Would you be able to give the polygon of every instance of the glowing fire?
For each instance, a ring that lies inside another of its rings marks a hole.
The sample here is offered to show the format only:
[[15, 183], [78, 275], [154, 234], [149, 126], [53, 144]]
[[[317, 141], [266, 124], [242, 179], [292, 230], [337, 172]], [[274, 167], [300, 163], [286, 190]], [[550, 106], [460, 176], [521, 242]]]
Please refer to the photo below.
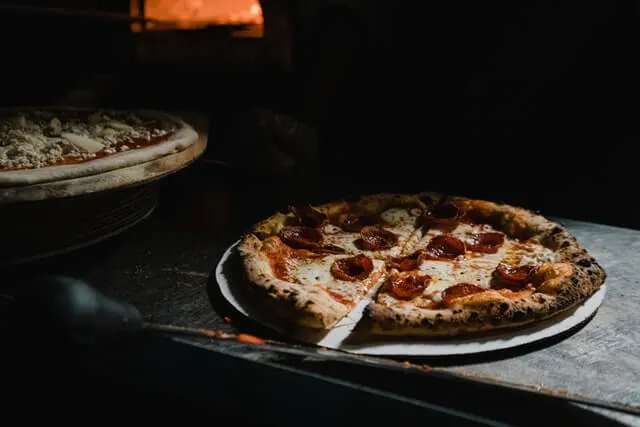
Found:
[[[138, 0], [131, 0], [131, 13], [135, 16], [142, 15], [147, 18], [171, 23], [171, 28], [200, 28], [214, 24], [263, 24], [262, 9], [256, 0], [145, 0], [144, 5], [144, 14], [138, 10]], [[148, 29], [155, 29], [151, 25]]]

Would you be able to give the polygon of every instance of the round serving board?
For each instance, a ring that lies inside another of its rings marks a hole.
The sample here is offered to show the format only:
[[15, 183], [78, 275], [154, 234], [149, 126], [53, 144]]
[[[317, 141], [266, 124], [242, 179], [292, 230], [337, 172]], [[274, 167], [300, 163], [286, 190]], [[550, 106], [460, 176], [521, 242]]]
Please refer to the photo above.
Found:
[[329, 333], [321, 333], [302, 328], [292, 328], [260, 309], [248, 295], [248, 288], [236, 242], [225, 251], [215, 270], [215, 278], [223, 297], [239, 312], [249, 318], [282, 334], [287, 334], [300, 341], [320, 346], [359, 354], [397, 356], [419, 356], [430, 357], [474, 354], [514, 348], [559, 335], [578, 327], [592, 317], [602, 303], [606, 290], [605, 285], [580, 306], [546, 321], [526, 327], [475, 336], [471, 338], [419, 340], [403, 339], [386, 340], [382, 338], [368, 336], [365, 331], [359, 331], [357, 326], [370, 299], [363, 300], [349, 316], [341, 321]]
[[124, 168], [88, 176], [77, 178], [30, 185], [9, 187], [0, 187], [0, 204], [20, 202], [29, 202], [79, 196], [141, 185], [157, 180], [167, 175], [174, 173], [187, 166], [201, 156], [207, 145], [207, 135], [200, 134], [198, 140], [182, 151], [147, 162]]

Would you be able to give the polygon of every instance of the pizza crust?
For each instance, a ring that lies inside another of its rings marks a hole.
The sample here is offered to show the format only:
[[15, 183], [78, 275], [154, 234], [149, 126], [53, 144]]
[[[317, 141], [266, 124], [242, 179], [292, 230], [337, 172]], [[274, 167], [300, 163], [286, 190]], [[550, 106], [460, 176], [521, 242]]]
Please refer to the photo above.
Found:
[[[168, 140], [146, 147], [113, 154], [106, 157], [74, 164], [54, 166], [47, 166], [35, 169], [27, 169], [8, 171], [0, 171], [0, 187], [21, 186], [63, 180], [94, 175], [144, 163], [184, 150], [196, 142], [199, 134], [188, 124], [182, 120], [162, 112], [149, 110], [133, 110], [130, 112], [145, 117], [166, 120], [179, 124], [179, 128]], [[64, 110], [74, 110], [81, 111], [85, 109], [75, 108], [42, 108], [38, 109], [54, 112]]]
[[268, 308], [273, 310], [278, 317], [292, 321], [301, 326], [320, 329], [328, 329], [349, 313], [351, 307], [337, 301], [319, 288], [284, 281], [274, 277], [269, 261], [263, 250], [263, 242], [255, 234], [246, 234], [239, 246], [239, 251], [243, 259], [248, 280], [260, 293], [261, 300]]
[[496, 329], [513, 328], [549, 318], [576, 306], [597, 291], [604, 282], [606, 273], [570, 233], [565, 230], [558, 224], [524, 209], [512, 206], [457, 197], [450, 199], [472, 205], [498, 220], [501, 230], [510, 236], [525, 235], [556, 251], [556, 262], [542, 265], [539, 272], [544, 277], [536, 292], [525, 295], [503, 295], [496, 291], [489, 291], [458, 298], [453, 308], [439, 309], [424, 309], [413, 306], [405, 310], [373, 303], [368, 306], [365, 312], [372, 334], [403, 336], [455, 336]]

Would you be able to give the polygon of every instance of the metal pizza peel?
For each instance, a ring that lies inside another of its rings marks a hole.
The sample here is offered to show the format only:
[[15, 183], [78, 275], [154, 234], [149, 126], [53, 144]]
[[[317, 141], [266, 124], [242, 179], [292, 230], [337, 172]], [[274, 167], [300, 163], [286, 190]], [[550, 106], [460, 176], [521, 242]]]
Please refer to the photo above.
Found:
[[142, 315], [134, 306], [107, 297], [84, 282], [65, 277], [47, 276], [20, 285], [14, 295], [5, 295], [6, 319], [25, 334], [30, 334], [46, 325], [47, 331], [87, 345], [114, 342], [151, 335], [159, 335], [179, 338], [188, 336], [201, 338], [204, 343], [223, 341], [234, 343], [235, 353], [224, 352], [222, 347], [215, 347], [223, 352], [226, 357], [241, 358], [241, 353], [270, 352], [301, 360], [309, 359], [332, 362], [358, 369], [370, 370], [373, 377], [382, 370], [386, 373], [398, 375], [401, 384], [404, 378], [421, 378], [425, 381], [434, 381], [459, 386], [459, 393], [474, 392], [497, 392], [511, 396], [524, 396], [528, 398], [568, 402], [640, 416], [640, 406], [623, 404], [602, 400], [558, 390], [512, 383], [488, 377], [453, 372], [429, 366], [383, 358], [353, 354], [337, 350], [301, 345], [295, 345], [274, 340], [267, 340], [248, 334], [233, 334], [219, 331], [145, 322]]

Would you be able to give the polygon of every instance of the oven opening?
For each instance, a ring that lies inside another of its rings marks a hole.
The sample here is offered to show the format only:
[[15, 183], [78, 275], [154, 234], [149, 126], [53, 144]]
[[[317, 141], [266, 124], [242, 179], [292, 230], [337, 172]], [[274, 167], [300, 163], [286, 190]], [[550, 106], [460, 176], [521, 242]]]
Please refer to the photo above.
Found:
[[263, 22], [263, 15], [258, 0], [130, 0], [130, 13], [132, 17], [143, 18], [144, 22], [136, 22], [132, 24], [132, 32], [179, 30], [195, 30], [213, 26], [237, 26], [238, 30], [234, 31], [234, 35], [240, 37], [261, 37], [263, 32], [262, 26]]

